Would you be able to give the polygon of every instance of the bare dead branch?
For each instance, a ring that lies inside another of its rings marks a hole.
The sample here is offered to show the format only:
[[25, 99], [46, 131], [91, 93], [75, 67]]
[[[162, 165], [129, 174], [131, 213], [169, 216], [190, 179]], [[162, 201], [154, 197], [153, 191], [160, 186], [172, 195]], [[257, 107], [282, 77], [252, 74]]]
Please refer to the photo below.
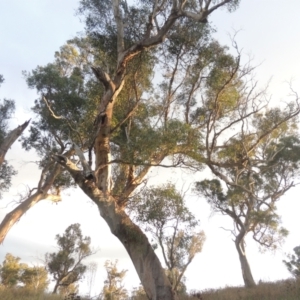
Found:
[[4, 161], [5, 156], [8, 150], [12, 145], [21, 135], [26, 128], [30, 122], [31, 119], [21, 124], [23, 125], [20, 125], [16, 128], [8, 133], [7, 135], [0, 146], [0, 167]]

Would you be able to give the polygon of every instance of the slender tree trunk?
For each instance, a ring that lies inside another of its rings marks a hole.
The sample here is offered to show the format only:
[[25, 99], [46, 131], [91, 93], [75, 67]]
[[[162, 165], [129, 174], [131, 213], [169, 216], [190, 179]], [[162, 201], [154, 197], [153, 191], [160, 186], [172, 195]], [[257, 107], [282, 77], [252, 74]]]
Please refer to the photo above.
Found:
[[52, 292], [52, 294], [56, 294], [57, 292], [57, 290], [59, 286], [59, 279], [55, 284], [54, 288]]
[[12, 145], [20, 136], [29, 124], [30, 120], [24, 123], [8, 133], [7, 135], [0, 146], [0, 164], [1, 166], [3, 162], [6, 154], [8, 150]]
[[241, 266], [242, 274], [245, 286], [248, 287], [252, 287], [256, 286], [256, 284], [253, 278], [249, 263], [246, 255], [245, 250], [244, 236], [242, 237], [238, 236], [235, 241], [236, 248], [238, 253]]

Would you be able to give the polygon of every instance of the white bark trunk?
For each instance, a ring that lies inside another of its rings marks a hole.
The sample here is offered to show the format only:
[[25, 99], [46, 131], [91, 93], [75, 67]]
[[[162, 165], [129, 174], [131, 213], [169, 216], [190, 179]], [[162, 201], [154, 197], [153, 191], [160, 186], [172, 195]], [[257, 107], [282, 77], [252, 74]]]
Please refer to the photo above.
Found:
[[245, 286], [248, 287], [252, 287], [256, 286], [256, 284], [253, 278], [249, 263], [248, 264], [248, 260], [246, 256], [244, 242], [243, 237], [242, 239], [238, 238], [237, 239], [235, 242], [236, 248], [238, 252], [240, 262], [241, 266], [242, 274]]

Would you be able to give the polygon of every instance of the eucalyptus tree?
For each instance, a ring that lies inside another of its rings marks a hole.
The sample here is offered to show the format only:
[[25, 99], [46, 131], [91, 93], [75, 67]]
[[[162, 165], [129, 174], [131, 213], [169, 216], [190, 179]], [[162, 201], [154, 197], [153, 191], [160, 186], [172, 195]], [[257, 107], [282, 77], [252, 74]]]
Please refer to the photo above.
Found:
[[[78, 11], [86, 16], [87, 38], [94, 52], [86, 52], [93, 72], [99, 83], [95, 83], [90, 73], [84, 73], [82, 69], [68, 63], [71, 68], [56, 81], [54, 76], [47, 82], [39, 81], [47, 67], [51, 74], [51, 65], [38, 68], [28, 76], [28, 83], [39, 91], [40, 97], [36, 103], [35, 112], [39, 115], [41, 128], [49, 133], [54, 132], [61, 139], [68, 137], [68, 150], [80, 158], [81, 166], [75, 163], [74, 159], [54, 151], [48, 154], [73, 177], [76, 183], [95, 203], [113, 233], [126, 248], [149, 298], [154, 299], [178, 299], [147, 237], [126, 212], [130, 198], [144, 181], [152, 166], [176, 166], [199, 167], [203, 164], [202, 155], [198, 153], [200, 142], [199, 128], [191, 123], [192, 111], [196, 101], [195, 96], [204, 83], [206, 77], [211, 76], [219, 54], [225, 50], [216, 42], [211, 41], [207, 21], [208, 16], [217, 9], [224, 6], [231, 10], [238, 6], [238, 0], [210, 1], [139, 1], [134, 4], [115, 0], [111, 1], [82, 0]], [[74, 71], [81, 76], [84, 86], [89, 86], [89, 92], [71, 107], [65, 104], [64, 98], [69, 99], [67, 92], [62, 99], [57, 97], [60, 91], [55, 85], [70, 79]], [[176, 114], [176, 108], [184, 106], [184, 119]], [[153, 75], [158, 75], [157, 80], [161, 80], [161, 84], [155, 85]], [[53, 123], [58, 126], [55, 132], [49, 124]], [[90, 155], [87, 162], [84, 155], [85, 150]], [[95, 162], [92, 161], [92, 149], [95, 154]], [[82, 108], [76, 110], [76, 105]]]
[[80, 227], [80, 224], [76, 223], [69, 226], [65, 231], [63, 235], [56, 235], [57, 244], [59, 248], [57, 252], [49, 253], [45, 255], [46, 260], [46, 264], [48, 272], [52, 275], [55, 282], [53, 294], [57, 293], [58, 287], [67, 287], [77, 282], [81, 279], [87, 268], [82, 262], [85, 258], [93, 254], [90, 247], [91, 239], [87, 236], [83, 237]]
[[104, 284], [101, 295], [103, 297], [100, 299], [109, 300], [123, 300], [128, 299], [128, 293], [126, 289], [124, 288], [123, 281], [127, 272], [127, 270], [123, 270], [119, 271], [117, 267], [118, 260], [114, 262], [107, 260], [104, 265], [105, 269], [106, 269], [107, 277], [105, 281], [104, 280]]
[[11, 288], [22, 285], [25, 289], [37, 292], [38, 291], [40, 292], [45, 291], [48, 285], [48, 276], [47, 272], [44, 267], [40, 266], [35, 266], [31, 267], [24, 263], [21, 263], [19, 257], [16, 257], [9, 253], [7, 253], [3, 262], [0, 266], [0, 276], [1, 284], [6, 288]]
[[16, 287], [19, 282], [22, 271], [24, 269], [25, 265], [21, 263], [20, 262], [20, 258], [18, 257], [13, 256], [11, 253], [7, 253], [3, 262], [1, 266], [0, 267], [0, 272], [1, 284], [6, 288]]
[[234, 227], [231, 231], [239, 258], [245, 285], [252, 288], [255, 284], [245, 250], [245, 238], [250, 232], [255, 241], [264, 249], [276, 249], [289, 232], [281, 226], [280, 218], [276, 207], [277, 203], [286, 192], [297, 184], [299, 179], [300, 143], [297, 126], [300, 109], [298, 95], [294, 93], [294, 100], [280, 107], [268, 106], [268, 101], [263, 96], [264, 91], [255, 92], [256, 82], [251, 82], [249, 78], [251, 67], [240, 68], [240, 58], [233, 62], [229, 56], [219, 59], [224, 68], [217, 68], [208, 82], [202, 107], [195, 110], [194, 119], [198, 125], [203, 138], [202, 157], [213, 178], [196, 182], [196, 191], [208, 201], [214, 211], [230, 217], [233, 221]]
[[136, 214], [135, 218], [142, 228], [147, 232], [151, 234], [151, 238], [155, 240], [153, 247], [155, 249], [159, 247], [162, 252], [164, 263], [166, 267], [166, 273], [174, 291], [180, 294], [185, 293], [184, 276], [185, 272], [197, 253], [201, 252], [205, 238], [205, 234], [199, 227], [199, 222], [187, 207], [183, 196], [176, 190], [174, 185], [167, 184], [162, 186], [145, 188], [134, 197], [130, 204], [131, 208]]
[[[200, 182], [197, 186], [198, 191], [206, 196], [215, 209], [229, 215], [236, 223], [236, 244], [241, 262], [246, 285], [250, 286], [254, 283], [244, 249], [245, 232], [254, 231], [254, 237], [263, 245], [273, 245], [278, 239], [267, 233], [279, 233], [279, 239], [287, 232], [279, 227], [280, 218], [275, 212], [275, 205], [281, 195], [294, 185], [291, 180], [296, 174], [298, 158], [293, 155], [298, 146], [298, 138], [293, 130], [296, 122], [292, 120], [299, 114], [298, 102], [288, 105], [286, 109], [266, 108], [263, 93], [255, 92], [256, 84], [250, 81], [252, 67], [240, 65], [240, 53], [235, 57], [217, 42], [212, 40], [207, 19], [212, 12], [221, 7], [226, 7], [231, 11], [238, 7], [238, 0], [210, 1], [152, 1], [142, 0], [131, 3], [115, 0], [81, 0], [79, 12], [86, 17], [86, 40], [76, 39], [76, 50], [80, 49], [80, 56], [74, 55], [72, 48], [66, 48], [66, 52], [58, 54], [54, 64], [38, 68], [28, 75], [28, 82], [40, 95], [35, 104], [34, 110], [38, 117], [35, 129], [31, 129], [31, 140], [44, 141], [39, 134], [39, 129], [56, 144], [70, 154], [66, 155], [54, 149], [44, 153], [44, 158], [51, 158], [72, 176], [75, 182], [94, 202], [113, 233], [126, 248], [149, 298], [154, 299], [178, 299], [150, 243], [140, 227], [135, 224], [126, 210], [133, 196], [144, 182], [150, 169], [155, 166], [174, 167], [184, 167], [200, 171], [206, 164], [215, 178], [211, 181]], [[74, 160], [75, 156], [81, 161], [81, 166]], [[216, 197], [214, 185], [219, 186]], [[85, 151], [89, 157], [86, 162]]]
[[174, 57], [173, 64], [168, 64], [167, 72], [161, 85], [160, 94], [164, 104], [161, 108], [161, 119], [176, 114], [190, 129], [189, 136], [194, 147], [186, 148], [186, 152], [178, 151], [182, 166], [193, 168], [201, 171], [205, 165], [211, 173], [212, 180], [204, 180], [196, 184], [196, 191], [206, 198], [214, 210], [233, 218], [235, 243], [240, 259], [245, 286], [255, 285], [245, 253], [245, 238], [248, 232], [253, 232], [253, 237], [261, 246], [274, 249], [287, 234], [287, 230], [280, 226], [280, 217], [276, 212], [276, 204], [284, 193], [297, 184], [295, 180], [299, 174], [299, 137], [297, 131], [298, 117], [300, 109], [297, 93], [292, 90], [293, 101], [279, 107], [271, 107], [266, 96], [266, 90], [257, 88], [258, 83], [253, 80], [253, 67], [248, 63], [241, 65], [241, 54], [234, 40], [232, 42], [236, 57], [229, 53], [227, 47], [221, 47], [217, 42], [211, 41], [208, 46], [197, 47], [199, 54], [191, 64], [180, 65], [186, 45], [191, 45], [185, 40], [182, 44], [176, 43], [170, 38], [161, 48], [168, 50], [166, 58]]
[[37, 292], [45, 292], [49, 284], [48, 275], [48, 273], [44, 266], [35, 266], [29, 267], [31, 266], [26, 266], [23, 271], [20, 277], [20, 281], [23, 285], [26, 290]]

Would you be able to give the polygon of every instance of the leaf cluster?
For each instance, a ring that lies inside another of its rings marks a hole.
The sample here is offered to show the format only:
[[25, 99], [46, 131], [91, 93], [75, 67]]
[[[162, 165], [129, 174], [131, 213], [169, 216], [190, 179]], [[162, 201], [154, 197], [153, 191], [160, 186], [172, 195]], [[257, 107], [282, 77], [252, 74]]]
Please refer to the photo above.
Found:
[[197, 253], [201, 252], [205, 238], [204, 232], [199, 229], [199, 222], [190, 211], [187, 207], [183, 198], [172, 183], [158, 187], [154, 187], [146, 188], [135, 196], [131, 205], [134, 210], [135, 219], [144, 227], [146, 231], [150, 232], [157, 244], [152, 245], [156, 248], [158, 244], [162, 251], [172, 285], [175, 290], [179, 289], [179, 284], [183, 278], [183, 275], [187, 267], [191, 262]]
[[49, 283], [48, 278], [48, 274], [44, 267], [38, 266], [29, 267], [26, 263], [20, 263], [20, 258], [16, 257], [9, 253], [7, 253], [3, 262], [0, 268], [0, 272], [1, 284], [7, 288], [19, 286], [23, 286], [25, 289], [33, 291], [45, 291]]
[[127, 272], [127, 270], [123, 270], [119, 271], [117, 267], [118, 259], [114, 262], [107, 260], [104, 265], [107, 274], [107, 278], [104, 282], [103, 290], [102, 291], [102, 295], [103, 299], [108, 300], [117, 299], [124, 300], [128, 298], [128, 294], [122, 283]]
[[300, 278], [300, 246], [298, 246], [293, 249], [294, 253], [289, 255], [288, 256], [289, 261], [283, 260], [284, 263], [290, 273], [296, 278]]
[[58, 286], [67, 286], [80, 280], [85, 272], [87, 267], [82, 264], [82, 260], [92, 254], [90, 247], [91, 240], [90, 237], [83, 237], [79, 224], [71, 224], [65, 231], [63, 235], [56, 235], [57, 244], [59, 249], [58, 252], [48, 253], [45, 255], [47, 268], [50, 274], [52, 275]]
[[[4, 100], [0, 100], [0, 148], [8, 132], [8, 121], [12, 116], [15, 110], [15, 103], [13, 100], [3, 99]], [[2, 197], [2, 193], [8, 190], [11, 185], [11, 181], [12, 177], [13, 176], [17, 174], [17, 172], [5, 159], [2, 164], [0, 166], [0, 200]], [[4, 78], [1, 74], [0, 77], [0, 85], [4, 82]]]

